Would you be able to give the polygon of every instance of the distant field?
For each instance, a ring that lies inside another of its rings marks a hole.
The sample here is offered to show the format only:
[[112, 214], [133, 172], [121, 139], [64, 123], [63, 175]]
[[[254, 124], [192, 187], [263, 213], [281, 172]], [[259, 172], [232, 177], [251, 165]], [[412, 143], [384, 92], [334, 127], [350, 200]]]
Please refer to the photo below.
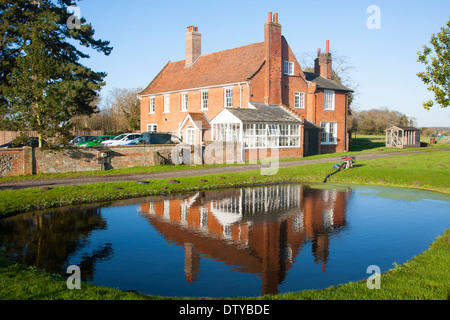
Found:
[[[352, 135], [349, 146], [349, 151], [365, 151], [373, 149], [375, 150], [379, 148], [385, 148], [385, 135], [356, 135]], [[449, 144], [439, 142], [433, 145], [429, 145], [426, 147], [442, 147], [449, 146]], [[421, 136], [420, 142], [428, 143], [430, 137]], [[389, 149], [392, 150], [394, 149]], [[412, 149], [407, 149], [410, 150]]]

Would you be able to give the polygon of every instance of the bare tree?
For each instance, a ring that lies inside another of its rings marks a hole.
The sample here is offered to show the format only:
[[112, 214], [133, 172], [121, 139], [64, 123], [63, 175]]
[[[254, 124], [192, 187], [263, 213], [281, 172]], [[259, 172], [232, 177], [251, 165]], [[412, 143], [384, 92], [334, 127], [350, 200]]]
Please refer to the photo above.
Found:
[[140, 127], [140, 102], [137, 96], [140, 91], [142, 91], [142, 88], [124, 89], [115, 88], [111, 92], [110, 96], [107, 99], [106, 104], [106, 108], [109, 112], [110, 116], [113, 120], [116, 131], [133, 130], [138, 130]]
[[351, 128], [351, 132], [355, 133], [373, 135], [380, 134], [384, 134], [387, 128], [393, 126], [416, 126], [416, 119], [412, 117], [409, 117], [402, 113], [397, 111], [392, 111], [387, 108], [383, 108], [381, 109], [373, 109], [369, 110], [357, 111], [349, 119], [350, 125], [355, 124], [355, 126]]

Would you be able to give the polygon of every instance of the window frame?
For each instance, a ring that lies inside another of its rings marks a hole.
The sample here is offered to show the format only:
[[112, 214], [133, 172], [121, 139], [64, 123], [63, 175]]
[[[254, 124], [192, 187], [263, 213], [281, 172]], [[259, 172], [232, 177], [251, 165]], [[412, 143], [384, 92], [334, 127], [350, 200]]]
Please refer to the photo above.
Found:
[[188, 110], [188, 93], [186, 92], [182, 92], [181, 95], [181, 105], [180, 112], [187, 112]]
[[165, 96], [164, 94], [163, 105], [164, 103], [163, 108], [163, 113], [170, 113], [170, 96], [171, 95], [167, 94]]
[[191, 125], [186, 127], [186, 143], [190, 145], [194, 145], [195, 143], [195, 127]]
[[[333, 90], [324, 90], [324, 111], [334, 111], [335, 109], [335, 91]], [[330, 95], [331, 93], [331, 98], [328, 98], [327, 100], [327, 96]]]
[[[233, 87], [228, 87], [224, 88], [224, 106], [227, 107], [233, 107]], [[229, 97], [227, 96], [227, 92], [230, 92], [231, 94], [231, 96]], [[230, 100], [230, 102], [228, 105], [228, 100]]]
[[154, 114], [155, 112], [155, 97], [153, 96], [151, 97], [149, 97], [149, 114]]
[[286, 75], [294, 75], [294, 62], [286, 60], [284, 62], [284, 68], [283, 73]]
[[[147, 131], [150, 132], [158, 132], [158, 125], [155, 123], [150, 123], [148, 124], [147, 125]], [[150, 127], [152, 127], [156, 129], [157, 130], [150, 129]]]
[[[208, 110], [209, 98], [209, 91], [207, 90], [201, 90], [201, 106], [200, 110]], [[206, 94], [206, 99], [204, 98], [204, 94]], [[206, 108], [205, 105], [205, 101], [206, 103]]]
[[300, 138], [301, 132], [299, 124], [285, 123], [243, 123], [243, 135], [242, 140], [245, 149], [272, 148], [301, 148], [301, 140]]
[[337, 145], [337, 122], [333, 121], [328, 122], [322, 121], [320, 124], [321, 128], [324, 129], [321, 133], [321, 145]]
[[[294, 104], [294, 108], [297, 109], [305, 109], [305, 93], [303, 92], [295, 92]], [[298, 102], [297, 104], [297, 100], [298, 98]]]

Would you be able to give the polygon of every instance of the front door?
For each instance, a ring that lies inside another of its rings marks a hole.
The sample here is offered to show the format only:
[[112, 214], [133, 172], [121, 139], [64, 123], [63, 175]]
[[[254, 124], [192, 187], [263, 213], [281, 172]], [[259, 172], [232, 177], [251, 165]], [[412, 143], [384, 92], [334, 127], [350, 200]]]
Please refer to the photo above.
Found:
[[319, 153], [319, 141], [320, 131], [318, 130], [306, 130], [305, 128], [304, 134], [304, 138], [305, 154], [303, 155], [308, 156], [315, 155]]
[[186, 128], [186, 143], [192, 145], [195, 143], [195, 128], [192, 126], [190, 126]]

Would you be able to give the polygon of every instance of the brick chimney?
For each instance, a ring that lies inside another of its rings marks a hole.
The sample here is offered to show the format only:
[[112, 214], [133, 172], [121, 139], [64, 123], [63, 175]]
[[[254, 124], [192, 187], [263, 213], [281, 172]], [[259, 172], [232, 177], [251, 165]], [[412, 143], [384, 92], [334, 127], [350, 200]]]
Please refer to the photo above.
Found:
[[281, 83], [282, 77], [282, 67], [283, 63], [282, 58], [282, 45], [281, 26], [278, 22], [278, 14], [276, 13], [272, 15], [272, 12], [268, 12], [268, 20], [264, 26], [265, 34], [264, 38], [265, 54], [265, 95], [264, 102], [268, 104], [281, 104], [282, 100], [282, 87]]
[[323, 77], [327, 79], [331, 79], [332, 77], [332, 61], [331, 54], [329, 51], [329, 40], [327, 40], [326, 43], [326, 51], [325, 53], [321, 53], [321, 49], [318, 49], [318, 56], [315, 60], [314, 73]]
[[188, 28], [187, 26], [187, 32], [185, 36], [185, 63], [186, 67], [188, 67], [192, 65], [195, 61], [201, 54], [201, 33], [198, 32], [198, 27], [193, 26], [189, 26]]

